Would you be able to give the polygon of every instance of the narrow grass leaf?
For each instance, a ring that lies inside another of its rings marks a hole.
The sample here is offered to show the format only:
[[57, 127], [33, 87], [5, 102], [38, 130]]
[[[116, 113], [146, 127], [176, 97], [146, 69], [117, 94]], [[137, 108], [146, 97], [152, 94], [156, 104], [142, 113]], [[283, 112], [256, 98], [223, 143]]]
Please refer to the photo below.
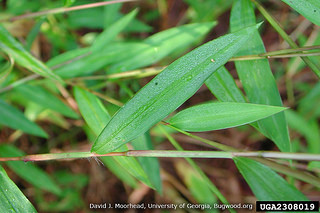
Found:
[[3, 65], [2, 63], [0, 66], [1, 66], [0, 69], [0, 85], [10, 73], [11, 72], [14, 65], [14, 61], [13, 58], [9, 57], [9, 61], [8, 61]]
[[28, 84], [17, 86], [14, 90], [18, 92], [23, 96], [29, 100], [45, 108], [47, 108], [55, 111], [61, 113], [61, 114], [71, 118], [79, 118], [78, 114], [73, 111], [70, 107], [65, 104], [57, 97], [48, 91], [43, 88], [42, 87]]
[[48, 137], [47, 133], [41, 129], [38, 125], [27, 119], [22, 112], [0, 99], [0, 124], [10, 127], [14, 129], [22, 130], [24, 132], [34, 135], [46, 138]]
[[[161, 194], [162, 194], [162, 184], [160, 174], [160, 165], [158, 159], [159, 158], [148, 158], [138, 157], [138, 159], [145, 172], [146, 172], [151, 182], [156, 190]], [[151, 137], [149, 131], [141, 136], [132, 141], [132, 146], [137, 150], [154, 150], [153, 143], [152, 145]]]
[[177, 108], [189, 98], [198, 90], [208, 77], [231, 58], [238, 50], [251, 37], [251, 33], [256, 29], [256, 25], [235, 33], [229, 34], [207, 43], [187, 54], [174, 62], [170, 65], [145, 86], [115, 114], [98, 137], [90, 151], [100, 153], [107, 153], [112, 151], [124, 144], [134, 139], [145, 132], [150, 128]]
[[145, 40], [143, 42], [146, 46], [143, 48], [130, 52], [134, 53], [129, 57], [127, 57], [120, 62], [111, 67], [111, 71], [117, 72], [135, 69], [150, 65], [160, 60], [174, 51], [188, 46], [202, 37], [212, 29], [216, 24], [216, 22], [209, 22], [207, 23], [201, 23], [189, 24], [173, 28], [160, 32], [149, 37]]
[[[99, 99], [92, 94], [78, 87], [74, 87], [74, 91], [75, 97], [79, 107], [80, 111], [86, 122], [93, 132], [97, 135], [101, 132], [105, 125], [110, 120], [110, 116], [102, 104]], [[101, 158], [106, 165], [112, 171], [116, 170], [115, 165], [111, 165], [114, 161], [122, 167], [117, 167], [117, 172], [115, 173], [120, 179], [129, 184], [132, 185], [132, 180], [131, 175], [132, 175], [141, 181], [152, 187], [148, 178], [146, 174], [139, 163], [135, 158], [121, 157], [115, 157], [109, 160], [110, 156], [106, 158]], [[116, 151], [121, 152], [128, 150], [126, 146], [122, 146]]]
[[[185, 184], [190, 192], [197, 202], [203, 204], [205, 203], [210, 204], [217, 203], [217, 201], [216, 197], [212, 192], [208, 186], [208, 183], [199, 175], [197, 171], [196, 171], [187, 164], [182, 161], [178, 161], [175, 165], [176, 168], [178, 172], [179, 176], [181, 176]], [[219, 212], [217, 211], [208, 211], [211, 212]]]
[[320, 26], [320, 1], [318, 0], [302, 0], [304, 1], [298, 0], [281, 0], [284, 2], [294, 9], [295, 10], [313, 23], [319, 26]]
[[116, 22], [104, 30], [96, 39], [91, 47], [92, 52], [100, 51], [101, 50], [105, 48], [107, 44], [108, 44], [122, 31], [126, 28], [129, 23], [133, 20], [136, 15], [138, 11], [137, 9], [135, 10], [134, 10], [125, 16], [120, 19]]
[[31, 203], [24, 195], [11, 179], [9, 178], [4, 169], [0, 166], [0, 212], [28, 212], [33, 213], [37, 212], [36, 210]]
[[320, 116], [320, 108], [318, 107], [320, 104], [320, 82], [318, 82], [308, 93], [308, 94], [304, 96], [300, 101], [299, 99], [298, 109], [299, 113], [303, 114], [305, 117], [312, 118], [319, 118]]
[[266, 105], [259, 105], [255, 104], [243, 103], [224, 102], [222, 103], [213, 103], [203, 104], [188, 108], [178, 113], [174, 116], [168, 121], [171, 125], [183, 130], [196, 132], [207, 131], [230, 128], [246, 124], [262, 119], [280, 112], [286, 109], [283, 107], [277, 107]]
[[15, 61], [17, 63], [21, 66], [26, 68], [31, 71], [45, 77], [48, 77], [55, 80], [62, 81], [59, 76], [55, 74], [46, 66], [40, 61], [34, 57], [28, 52], [26, 51], [20, 43], [16, 41], [4, 27], [0, 25], [0, 46], [2, 50], [12, 57]]
[[228, 71], [224, 66], [222, 66], [213, 74], [207, 79], [205, 83], [206, 85], [219, 101], [226, 102], [246, 102], [244, 96], [241, 91], [236, 84], [235, 81], [231, 75]]
[[[36, 187], [53, 193], [57, 195], [60, 195], [62, 191], [61, 190], [57, 184], [53, 181], [47, 173], [35, 165], [31, 163], [27, 163], [20, 161], [8, 161], [6, 163], [10, 169], [11, 169], [23, 179], [30, 183], [31, 184]], [[3, 157], [14, 157], [25, 156], [25, 153], [21, 151], [15, 147], [11, 145], [2, 144], [1, 146], [0, 144], [0, 156]]]
[[42, 17], [42, 18], [38, 20], [31, 30], [26, 39], [26, 44], [25, 46], [28, 51], [30, 51], [33, 43], [36, 38], [38, 35], [40, 31], [42, 25], [46, 20], [46, 18]]
[[[240, 79], [242, 83], [247, 96], [250, 102], [258, 104], [263, 104], [277, 106], [282, 106], [281, 98], [267, 59], [259, 59], [261, 60], [245, 61], [239, 61], [235, 62], [236, 68]], [[260, 121], [258, 121], [258, 126], [260, 131], [269, 138], [274, 141], [281, 151], [290, 152], [290, 141], [285, 118], [283, 113], [278, 114]], [[251, 0], [236, 0], [232, 8], [230, 22], [232, 32], [233, 32], [256, 23], [253, 6]], [[257, 29], [251, 38], [250, 43], [241, 49], [237, 55], [249, 55], [265, 53], [265, 49], [261, 38]]]
[[290, 128], [298, 132], [303, 135], [306, 139], [308, 143], [308, 152], [311, 153], [320, 153], [320, 142], [319, 144], [320, 138], [320, 134], [319, 127], [317, 123], [317, 119], [313, 120], [306, 120], [303, 116], [292, 110], [287, 110], [286, 113], [286, 117]]
[[307, 201], [308, 199], [299, 191], [292, 185], [288, 184], [284, 179], [268, 167], [255, 161], [251, 159], [238, 157], [234, 158], [234, 162], [242, 175], [243, 176], [258, 200], [267, 201]]

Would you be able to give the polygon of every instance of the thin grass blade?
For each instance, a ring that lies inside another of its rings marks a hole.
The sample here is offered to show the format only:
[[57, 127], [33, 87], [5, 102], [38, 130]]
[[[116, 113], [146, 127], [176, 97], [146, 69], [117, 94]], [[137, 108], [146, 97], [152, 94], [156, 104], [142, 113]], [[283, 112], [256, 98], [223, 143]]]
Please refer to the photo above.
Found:
[[45, 65], [40, 61], [34, 57], [28, 52], [27, 52], [21, 44], [13, 38], [9, 32], [2, 26], [0, 24], [0, 45], [1, 49], [13, 58], [17, 64], [28, 69], [29, 70], [42, 76], [50, 78], [54, 80], [62, 81], [60, 77], [55, 74]]
[[47, 133], [43, 130], [36, 124], [27, 119], [22, 112], [0, 99], [0, 124], [11, 127], [11, 128], [16, 129], [22, 130], [24, 132], [34, 135], [46, 138], [48, 137]]
[[298, 190], [294, 186], [287, 183], [283, 178], [266, 166], [251, 159], [239, 157], [235, 157], [234, 160], [235, 164], [257, 198], [258, 200], [267, 201], [307, 201], [308, 199]]
[[[99, 99], [92, 94], [78, 87], [74, 87], [74, 91], [75, 97], [79, 107], [80, 111], [86, 122], [95, 134], [97, 137], [102, 130], [106, 123], [110, 120], [110, 116]], [[109, 160], [110, 157], [107, 158], [101, 158], [106, 165], [112, 171], [114, 171], [116, 165], [112, 165], [112, 162], [117, 162], [117, 164], [121, 166], [116, 168], [118, 171], [116, 173], [120, 179], [129, 184], [132, 185], [132, 178], [127, 178], [132, 175], [149, 186], [153, 187], [149, 180], [147, 175], [139, 163], [135, 158], [119, 157], [115, 157]], [[115, 151], [121, 152], [128, 151], [127, 146], [123, 146]], [[120, 171], [121, 175], [118, 174]]]
[[276, 107], [267, 105], [263, 105], [244, 103], [240, 103], [224, 102], [222, 103], [213, 103], [203, 104], [191, 107], [179, 112], [167, 121], [172, 125], [182, 130], [196, 132], [209, 131], [229, 128], [247, 124], [270, 116], [280, 112], [287, 108], [281, 107]]
[[[61, 190], [57, 184], [51, 179], [49, 175], [37, 166], [33, 164], [19, 161], [17, 162], [9, 162], [11, 161], [7, 162], [6, 163], [10, 169], [11, 169], [23, 179], [30, 183], [34, 186], [41, 189], [51, 192], [56, 195], [60, 195], [62, 191]], [[27, 155], [15, 147], [11, 145], [2, 144], [1, 146], [0, 144], [0, 153], [1, 157], [15, 157], [23, 156]]]
[[[236, 68], [239, 76], [249, 100], [251, 103], [262, 104], [277, 106], [282, 106], [282, 101], [274, 78], [267, 59], [260, 59], [262, 60], [246, 61], [239, 61], [235, 62]], [[283, 113], [278, 114], [260, 121], [258, 121], [258, 126], [261, 132], [269, 138], [274, 141], [281, 151], [290, 152], [290, 141], [286, 121]], [[230, 22], [232, 32], [233, 32], [256, 23], [253, 6], [250, 0], [236, 0], [232, 8]], [[249, 43], [239, 51], [238, 55], [251, 55], [265, 53], [265, 49], [261, 38], [257, 29], [255, 31]]]
[[4, 169], [0, 166], [0, 183], [1, 181], [0, 188], [0, 212], [28, 212], [33, 213], [37, 212], [36, 210], [31, 203], [24, 195], [11, 179], [8, 176]]
[[302, 0], [304, 1], [298, 0], [281, 0], [290, 6], [292, 8], [316, 25], [320, 26], [320, 1], [316, 0]]
[[73, 118], [75, 119], [79, 117], [78, 114], [73, 111], [70, 107], [65, 104], [57, 97], [48, 91], [43, 88], [42, 87], [28, 84], [17, 86], [14, 90], [18, 92], [23, 96], [29, 100], [45, 108], [51, 109], [64, 115], [68, 117]]
[[111, 42], [121, 31], [125, 29], [128, 24], [132, 21], [138, 12], [138, 10], [134, 10], [128, 14], [110, 26], [101, 33], [96, 39], [91, 47], [92, 52], [99, 51], [105, 48], [107, 44]]
[[[159, 158], [148, 158], [138, 157], [138, 159], [145, 172], [146, 172], [151, 182], [156, 190], [161, 194], [162, 194], [162, 183], [160, 175], [160, 165], [158, 159]], [[153, 143], [152, 145], [151, 137], [149, 131], [131, 142], [132, 146], [137, 150], [154, 150]]]
[[231, 75], [228, 71], [223, 65], [221, 68], [220, 68], [212, 75], [205, 81], [206, 85], [212, 93], [216, 96], [218, 100], [225, 102], [241, 102], [245, 103], [246, 101], [241, 91], [236, 84], [235, 81]]

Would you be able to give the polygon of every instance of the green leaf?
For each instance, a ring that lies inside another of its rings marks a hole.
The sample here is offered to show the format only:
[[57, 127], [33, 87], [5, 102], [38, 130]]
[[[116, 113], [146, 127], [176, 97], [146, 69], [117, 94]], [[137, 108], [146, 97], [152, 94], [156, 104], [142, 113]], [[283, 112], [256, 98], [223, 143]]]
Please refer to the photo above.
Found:
[[[138, 157], [139, 162], [140, 162], [142, 167], [148, 176], [155, 189], [161, 194], [162, 192], [162, 184], [160, 174], [160, 165], [158, 159], [159, 158], [150, 158]], [[154, 150], [149, 131], [131, 142], [132, 146], [137, 150]]]
[[172, 28], [158, 33], [149, 37], [143, 41], [144, 47], [134, 50], [129, 50], [132, 54], [111, 67], [112, 72], [117, 72], [135, 69], [145, 66], [150, 65], [160, 60], [174, 51], [176, 51], [184, 47], [187, 47], [191, 44], [196, 41], [208, 32], [212, 27], [216, 25], [216, 22], [210, 22], [206, 23], [200, 23], [184, 25], [179, 27]]
[[16, 129], [22, 130], [24, 132], [34, 135], [46, 138], [48, 137], [47, 133], [42, 130], [38, 125], [32, 122], [25, 117], [24, 114], [14, 107], [8, 104], [2, 100], [0, 98], [0, 124], [11, 127], [11, 128]]
[[65, 7], [69, 7], [70, 6], [76, 2], [76, 0], [64, 0], [64, 5]]
[[[108, 113], [98, 98], [97, 98], [92, 94], [78, 87], [74, 87], [74, 91], [75, 97], [79, 107], [81, 113], [88, 125], [97, 136], [109, 121], [110, 117]], [[148, 178], [138, 161], [134, 158], [122, 157], [115, 157], [111, 159], [113, 160], [108, 160], [109, 156], [108, 158], [101, 158], [106, 164], [110, 170], [114, 171], [117, 176], [122, 180], [130, 184], [132, 183], [132, 179], [129, 178], [131, 174], [138, 179], [143, 182], [152, 187]], [[128, 151], [127, 146], [123, 146], [116, 150], [118, 152]], [[113, 161], [116, 161], [121, 167], [115, 168], [115, 165], [112, 165]]]
[[[250, 103], [263, 104], [277, 106], [282, 106], [281, 98], [267, 59], [259, 59], [261, 60], [241, 61], [235, 62], [236, 67], [238, 74]], [[290, 152], [290, 142], [284, 113], [280, 113], [269, 118], [258, 121], [258, 126], [260, 131], [269, 138], [274, 141], [281, 151]], [[230, 22], [232, 32], [236, 31], [245, 27], [250, 26], [256, 23], [253, 6], [251, 0], [236, 0], [232, 8]], [[250, 43], [242, 48], [237, 55], [251, 55], [265, 53], [265, 49], [261, 38], [258, 31], [256, 29], [250, 39]]]
[[129, 23], [133, 20], [136, 15], [138, 11], [137, 9], [135, 10], [134, 10], [125, 16], [120, 19], [116, 22], [103, 31], [96, 39], [91, 47], [91, 50], [94, 52], [99, 51], [103, 49], [122, 31], [126, 28]]
[[9, 55], [9, 61], [3, 65], [1, 64], [2, 66], [0, 68], [0, 82], [1, 84], [10, 73], [11, 72], [14, 65], [14, 62], [13, 57], [12, 59]]
[[7, 175], [4, 169], [0, 166], [0, 212], [24, 212], [33, 213], [37, 212], [31, 203], [24, 195], [14, 183]]
[[319, 26], [320, 26], [320, 1], [318, 0], [302, 0], [304, 1], [298, 0], [281, 0], [287, 4], [302, 15], [313, 23]]
[[257, 198], [258, 200], [267, 201], [307, 201], [308, 199], [299, 191], [292, 185], [288, 184], [283, 178], [273, 171], [268, 167], [253, 160], [252, 159], [236, 157], [234, 161], [237, 167], [244, 178]]
[[18, 92], [24, 97], [33, 102], [46, 108], [53, 110], [71, 118], [78, 118], [79, 116], [68, 106], [61, 101], [61, 100], [51, 93], [39, 86], [32, 85], [28, 84], [17, 86], [14, 90]]
[[236, 84], [233, 78], [226, 68], [223, 66], [220, 68], [205, 81], [206, 85], [212, 93], [216, 96], [219, 101], [226, 102], [246, 102], [246, 101], [241, 91]]
[[[15, 161], [9, 161], [5, 163], [16, 173], [22, 178], [36, 187], [53, 193], [57, 195], [61, 195], [61, 190], [57, 184], [50, 178], [50, 176], [41, 169], [35, 165], [31, 163], [27, 163], [19, 161], [13, 162]], [[11, 145], [2, 144], [1, 146], [0, 144], [0, 156], [3, 157], [14, 157], [25, 156], [25, 153], [24, 153], [15, 147]]]
[[[217, 201], [216, 197], [212, 192], [208, 186], [208, 183], [199, 175], [197, 171], [192, 168], [187, 164], [182, 161], [178, 161], [175, 166], [178, 172], [178, 174], [182, 177], [184, 182], [188, 188], [188, 189], [192, 195], [196, 200], [199, 203], [205, 203], [210, 204], [217, 203]], [[218, 212], [216, 211], [210, 211], [213, 212]]]
[[208, 77], [221, 66], [228, 61], [248, 39], [256, 26], [247, 28], [235, 33], [226, 35], [205, 44], [177, 60], [170, 65], [145, 86], [129, 101], [117, 112], [106, 126], [93, 145], [91, 151], [98, 153], [107, 153], [112, 151], [124, 144], [134, 139], [145, 132], [150, 128], [177, 108], [197, 91]]
[[202, 104], [197, 106], [191, 107], [179, 112], [168, 121], [172, 125], [183, 130], [196, 132], [207, 131], [230, 128], [250, 123], [267, 117], [280, 112], [284, 110], [284, 107], [277, 107], [266, 105], [259, 105], [255, 104], [241, 103], [224, 102], [222, 103], [214, 103]]
[[34, 57], [28, 52], [26, 51], [20, 43], [16, 41], [4, 27], [0, 25], [0, 48], [14, 59], [16, 63], [17, 63], [21, 66], [26, 68], [31, 71], [45, 77], [48, 77], [55, 80], [62, 81], [59, 76], [55, 74], [46, 66], [40, 61]]
[[307, 120], [302, 116], [296, 112], [292, 110], [288, 110], [287, 112], [286, 110], [286, 117], [290, 128], [298, 132], [303, 135], [307, 139], [308, 145], [308, 152], [311, 153], [320, 153], [320, 142], [319, 144], [320, 138], [320, 134], [319, 130], [318, 121], [316, 120]]

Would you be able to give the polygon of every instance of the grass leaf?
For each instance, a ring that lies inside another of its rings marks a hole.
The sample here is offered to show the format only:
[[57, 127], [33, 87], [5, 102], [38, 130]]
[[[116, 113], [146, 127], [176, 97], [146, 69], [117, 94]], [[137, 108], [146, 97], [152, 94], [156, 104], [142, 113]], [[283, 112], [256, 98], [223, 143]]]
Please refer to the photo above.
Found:
[[19, 111], [19, 110], [0, 99], [0, 124], [11, 127], [11, 128], [16, 129], [22, 130], [24, 132], [34, 135], [46, 138], [48, 137], [47, 133], [42, 130], [39, 126], [26, 118], [23, 113]]
[[8, 176], [3, 168], [0, 165], [0, 212], [28, 212], [33, 213], [37, 212], [31, 203], [24, 195], [14, 183]]
[[21, 66], [26, 68], [31, 71], [45, 77], [48, 77], [55, 80], [62, 81], [59, 76], [55, 74], [46, 66], [40, 61], [31, 55], [30, 53], [26, 51], [22, 45], [13, 38], [10, 34], [4, 27], [0, 25], [0, 46], [2, 50], [12, 57], [15, 61], [17, 63]]
[[226, 68], [222, 66], [213, 74], [205, 81], [206, 85], [219, 101], [228, 102], [246, 102], [246, 101], [241, 91], [236, 84], [233, 78]]
[[14, 62], [13, 58], [9, 57], [9, 59], [7, 63], [5, 63], [5, 65], [0, 64], [2, 65], [0, 69], [0, 85], [10, 73], [11, 72], [14, 65]]
[[[238, 74], [248, 98], [251, 103], [262, 104], [277, 106], [282, 106], [281, 98], [267, 59], [260, 59], [262, 60], [246, 61], [239, 61], [235, 62], [236, 67]], [[274, 141], [281, 151], [290, 152], [290, 141], [285, 118], [283, 113], [278, 114], [260, 121], [258, 121], [258, 125], [261, 132], [269, 138]], [[253, 6], [250, 0], [236, 0], [232, 8], [230, 22], [232, 32], [254, 24], [256, 23]], [[255, 31], [249, 43], [239, 51], [238, 55], [250, 55], [264, 53], [265, 49], [261, 38], [257, 29]]]
[[121, 31], [125, 29], [128, 24], [133, 20], [136, 15], [138, 11], [139, 10], [134, 10], [128, 14], [120, 19], [116, 22], [103, 31], [96, 39], [91, 47], [92, 52], [99, 51], [105, 48], [107, 44], [109, 44]]
[[65, 104], [58, 98], [54, 95], [48, 91], [39, 86], [32, 85], [28, 84], [17, 86], [14, 90], [18, 92], [23, 96], [29, 100], [35, 103], [44, 107], [45, 108], [51, 109], [64, 115], [71, 118], [75, 118], [75, 119], [79, 117], [78, 114], [73, 111], [70, 107]]
[[255, 161], [251, 159], [238, 157], [233, 159], [237, 167], [242, 175], [243, 176], [253, 192], [258, 199], [264, 201], [307, 201], [308, 199], [299, 191], [292, 185], [288, 184], [283, 178], [273, 171], [268, 167]]
[[196, 92], [210, 75], [231, 58], [238, 50], [250, 37], [252, 32], [256, 29], [256, 25], [235, 33], [226, 35], [203, 45], [177, 60], [170, 65], [145, 86], [129, 101], [119, 110], [106, 126], [93, 145], [91, 151], [98, 153], [107, 153], [112, 151], [124, 144], [134, 139], [145, 132], [155, 124], [177, 108]]
[[189, 46], [207, 33], [212, 27], [216, 25], [216, 22], [209, 22], [207, 23], [201, 23], [189, 24], [176, 27], [157, 33], [149, 37], [143, 41], [144, 47], [134, 50], [129, 50], [132, 54], [128, 57], [124, 58], [118, 63], [111, 67], [113, 72], [117, 72], [135, 69], [149, 65], [150, 65], [160, 60], [174, 51]]
[[[160, 165], [158, 159], [159, 158], [148, 158], [138, 157], [138, 159], [145, 172], [146, 172], [151, 182], [156, 190], [161, 194], [162, 194], [162, 184], [160, 174]], [[147, 132], [141, 136], [131, 142], [132, 146], [137, 150], [154, 150], [152, 143], [150, 134]]]
[[281, 0], [287, 4], [302, 15], [313, 23], [319, 26], [320, 26], [320, 1], [318, 0], [302, 0], [304, 1], [298, 0]]
[[[22, 178], [36, 187], [53, 193], [57, 195], [60, 195], [62, 191], [61, 190], [57, 184], [51, 179], [49, 175], [37, 166], [31, 163], [27, 163], [20, 161], [15, 162], [11, 161], [5, 163], [17, 174]], [[0, 153], [1, 157], [10, 157], [25, 156], [25, 153], [24, 153], [15, 147], [11, 145], [2, 144], [1, 146], [0, 144]]]
[[207, 131], [230, 128], [250, 123], [267, 117], [280, 112], [284, 110], [284, 107], [277, 107], [265, 105], [250, 104], [246, 103], [240, 103], [224, 102], [222, 103], [213, 103], [203, 104], [191, 107], [179, 112], [167, 121], [172, 125], [183, 130], [196, 132]]
[[[110, 116], [102, 104], [99, 99], [92, 94], [78, 87], [74, 87], [74, 91], [75, 97], [82, 115], [89, 126], [95, 134], [95, 135], [99, 135], [106, 123], [110, 120]], [[111, 171], [116, 171], [116, 175], [125, 182], [132, 185], [132, 180], [130, 174], [150, 186], [153, 187], [148, 178], [146, 174], [139, 163], [135, 158], [119, 157], [114, 157], [109, 160], [110, 157], [101, 158]], [[116, 151], [120, 152], [128, 150], [126, 146], [122, 146]], [[116, 168], [112, 163], [114, 161], [121, 166]]]

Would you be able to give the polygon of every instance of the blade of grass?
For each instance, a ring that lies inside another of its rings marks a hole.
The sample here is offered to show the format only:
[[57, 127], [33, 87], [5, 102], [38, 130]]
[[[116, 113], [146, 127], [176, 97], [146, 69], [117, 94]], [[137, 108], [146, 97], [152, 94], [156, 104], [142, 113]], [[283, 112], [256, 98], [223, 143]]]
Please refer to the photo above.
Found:
[[[151, 182], [156, 190], [161, 194], [162, 194], [162, 184], [160, 174], [160, 167], [159, 160], [156, 158], [142, 158], [138, 157], [139, 162], [140, 162], [142, 167], [147, 174]], [[137, 150], [154, 150], [153, 143], [152, 145], [151, 137], [149, 131], [131, 142], [131, 145]]]
[[0, 45], [1, 49], [13, 58], [17, 64], [28, 69], [29, 70], [42, 76], [52, 78], [50, 79], [56, 80], [60, 82], [62, 82], [61, 78], [55, 74], [45, 65], [39, 60], [34, 57], [28, 52], [27, 52], [21, 44], [13, 38], [10, 34], [4, 27], [0, 25]]
[[14, 107], [8, 104], [2, 100], [0, 98], [0, 124], [11, 127], [11, 128], [16, 129], [22, 130], [24, 132], [41, 137], [47, 138], [48, 136], [46, 132], [41, 129], [38, 125], [32, 122], [25, 117], [24, 114]]
[[[110, 116], [99, 99], [92, 94], [80, 88], [74, 87], [74, 91], [75, 97], [82, 115], [88, 125], [97, 137], [104, 127], [110, 120]], [[153, 187], [149, 180], [148, 176], [139, 163], [135, 158], [118, 157], [113, 159], [122, 167], [118, 167], [118, 171], [119, 170], [128, 175], [132, 175], [149, 186]], [[115, 151], [124, 152], [128, 150], [126, 146], [122, 146]], [[111, 162], [106, 158], [102, 158], [103, 162], [107, 162], [105, 163], [110, 166]], [[122, 175], [117, 177], [123, 177]], [[127, 179], [121, 179], [125, 181]], [[110, 167], [111, 169], [114, 167]]]
[[302, 15], [313, 23], [319, 26], [320, 26], [320, 2], [317, 0], [303, 0], [305, 1], [297, 0], [281, 0], [287, 4]]
[[[267, 59], [263, 59], [259, 60], [255, 60], [254, 63], [250, 61], [236, 61], [235, 63], [238, 74], [250, 102], [253, 103], [277, 106], [282, 106], [282, 101], [274, 78]], [[274, 141], [281, 151], [290, 151], [290, 141], [286, 121], [283, 113], [278, 113], [277, 115], [258, 121], [259, 130], [266, 136]], [[234, 2], [231, 13], [230, 22], [232, 32], [238, 30], [256, 23], [253, 6], [250, 0], [238, 0]], [[257, 29], [256, 29], [251, 38], [251, 42], [240, 50], [238, 55], [259, 54], [264, 53], [265, 49], [261, 38]]]
[[19, 86], [15, 88], [15, 91], [19, 93], [26, 98], [31, 101], [45, 108], [47, 108], [53, 110], [62, 114], [68, 117], [73, 118], [75, 119], [79, 117], [77, 113], [76, 113], [68, 106], [64, 103], [57, 97], [48, 91], [43, 88], [42, 87], [28, 84], [24, 84]]
[[11, 179], [8, 176], [4, 169], [3, 169], [0, 164], [0, 183], [1, 181], [0, 188], [0, 212], [37, 212], [36, 210], [31, 203], [24, 195]]
[[281, 107], [276, 107], [267, 105], [263, 105], [244, 103], [222, 102], [224, 103], [210, 103], [197, 105], [186, 109], [181, 111], [168, 120], [170, 124], [183, 130], [188, 131], [196, 132], [209, 131], [234, 127], [251, 123], [258, 120], [265, 118], [280, 112], [287, 108]]
[[182, 104], [197, 91], [208, 77], [221, 66], [229, 60], [248, 39], [256, 26], [254, 26], [240, 31], [233, 34], [229, 34], [207, 43], [187, 54], [171, 64], [138, 92], [126, 105], [121, 108], [104, 129], [93, 145], [91, 151], [97, 153], [107, 153], [126, 143], [142, 134]]
[[[253, 159], [268, 166], [274, 170], [281, 173], [288, 175], [316, 186], [320, 185], [320, 179], [314, 176], [309, 173], [303, 172], [298, 171], [292, 168], [282, 165], [281, 165], [269, 160], [258, 158], [254, 158], [253, 156], [252, 160]], [[181, 133], [197, 140], [208, 145], [213, 147], [224, 151], [235, 152], [240, 151], [230, 146], [229, 146], [200, 137], [184, 131], [167, 124], [168, 123], [163, 124]]]
[[125, 16], [107, 28], [101, 33], [99, 35], [94, 42], [90, 48], [93, 53], [101, 50], [105, 48], [107, 44], [109, 44], [121, 31], [125, 29], [128, 24], [132, 21], [138, 12], [138, 10], [133, 10], [133, 11], [129, 13]]
[[[268, 12], [264, 7], [255, 0], [251, 0], [256, 6], [257, 8], [266, 19], [279, 34], [292, 48], [298, 48], [298, 46], [283, 29], [280, 25]], [[320, 69], [319, 65], [314, 63], [307, 57], [301, 57], [303, 61], [307, 64], [316, 75], [320, 78]]]
[[[34, 164], [27, 164], [23, 162], [7, 162], [8, 167], [11, 169], [23, 179], [30, 183], [36, 187], [53, 193], [56, 195], [61, 195], [62, 192], [58, 185], [54, 182], [48, 174]], [[0, 145], [0, 153], [1, 157], [3, 157], [24, 156], [26, 154], [21, 151], [12, 145], [11, 145], [4, 144]]]
[[5, 65], [0, 68], [0, 85], [10, 73], [12, 71], [14, 64], [14, 60], [13, 58], [9, 56], [9, 59]]
[[[206, 175], [202, 170], [193, 160], [189, 158], [185, 158], [185, 159], [197, 173], [198, 174], [199, 174], [201, 178], [205, 183], [212, 193], [214, 193], [222, 203], [227, 204], [229, 204], [227, 200], [219, 190], [214, 184]], [[183, 148], [180, 146], [170, 134], [168, 134], [166, 130], [160, 126], [160, 130], [161, 130], [171, 143], [178, 151], [180, 151], [184, 152]], [[230, 212], [234, 212], [234, 210], [230, 209], [229, 208]]]
[[209, 89], [217, 98], [219, 100], [223, 102], [237, 102], [241, 103], [241, 102], [245, 103], [246, 101], [241, 91], [236, 84], [233, 78], [226, 68], [223, 66], [220, 68], [212, 75], [205, 81], [206, 85]]
[[233, 159], [240, 172], [258, 199], [264, 201], [307, 201], [308, 199], [298, 190], [294, 186], [287, 183], [283, 178], [273, 171], [268, 167], [257, 162], [251, 159], [237, 157]]

